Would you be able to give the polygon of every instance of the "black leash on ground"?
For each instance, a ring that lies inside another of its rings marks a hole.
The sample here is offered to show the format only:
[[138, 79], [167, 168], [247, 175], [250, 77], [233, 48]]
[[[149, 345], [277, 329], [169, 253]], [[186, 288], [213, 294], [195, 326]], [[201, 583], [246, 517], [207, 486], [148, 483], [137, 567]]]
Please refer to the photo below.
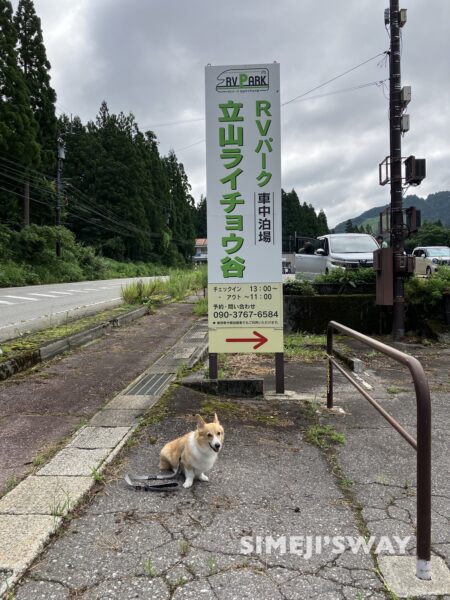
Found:
[[[182, 472], [181, 465], [179, 464], [177, 471], [171, 474], [149, 475], [134, 476], [127, 474], [125, 475], [124, 479], [127, 486], [137, 491], [161, 492], [168, 491], [175, 491], [180, 488], [180, 483], [177, 481], [166, 481], [178, 478]], [[151, 481], [163, 481], [163, 483], [153, 484], [147, 483]]]

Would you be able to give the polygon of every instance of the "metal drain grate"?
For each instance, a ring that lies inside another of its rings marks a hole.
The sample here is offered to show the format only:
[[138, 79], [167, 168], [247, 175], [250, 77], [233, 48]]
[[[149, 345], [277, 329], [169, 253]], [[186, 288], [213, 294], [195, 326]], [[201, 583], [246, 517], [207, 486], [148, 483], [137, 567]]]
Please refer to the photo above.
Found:
[[173, 373], [157, 373], [155, 374], [149, 373], [130, 388], [125, 395], [157, 395], [163, 391], [174, 377]]

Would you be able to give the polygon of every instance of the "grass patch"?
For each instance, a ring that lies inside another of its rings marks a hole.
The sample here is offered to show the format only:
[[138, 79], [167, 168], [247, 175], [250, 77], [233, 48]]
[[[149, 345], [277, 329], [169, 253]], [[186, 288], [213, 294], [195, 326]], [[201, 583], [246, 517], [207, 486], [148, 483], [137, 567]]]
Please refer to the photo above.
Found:
[[387, 388], [387, 392], [391, 395], [394, 395], [400, 393], [402, 390], [396, 386], [394, 385], [392, 385]]
[[231, 416], [242, 416], [246, 414], [248, 410], [244, 405], [228, 400], [221, 400], [214, 397], [208, 396], [206, 400], [202, 402], [200, 415], [207, 417], [214, 417], [214, 413]]
[[322, 449], [327, 449], [338, 444], [344, 444], [346, 441], [345, 435], [336, 432], [331, 425], [312, 425], [305, 433], [304, 437], [305, 441]]
[[94, 315], [71, 321], [64, 324], [32, 333], [26, 333], [15, 339], [0, 343], [1, 357], [1, 361], [6, 360], [21, 354], [34, 351], [45, 344], [80, 332], [90, 327], [97, 325], [126, 313], [135, 307], [129, 304], [126, 304], [109, 310], [100, 312]]
[[323, 335], [317, 335], [305, 333], [295, 333], [285, 337], [284, 346], [285, 344], [285, 356], [290, 359], [298, 359], [308, 363], [323, 360], [326, 358], [326, 337]]
[[197, 293], [201, 288], [204, 292], [207, 285], [207, 272], [206, 267], [198, 267], [200, 268], [170, 269], [167, 277], [148, 282], [139, 281], [126, 286], [122, 287], [122, 298], [127, 302], [133, 304], [153, 304], [155, 300], [169, 295], [175, 302], [183, 299], [190, 294]]
[[208, 301], [207, 297], [202, 297], [195, 305], [194, 303], [193, 310], [194, 314], [200, 317], [201, 316], [207, 316], [208, 314]]

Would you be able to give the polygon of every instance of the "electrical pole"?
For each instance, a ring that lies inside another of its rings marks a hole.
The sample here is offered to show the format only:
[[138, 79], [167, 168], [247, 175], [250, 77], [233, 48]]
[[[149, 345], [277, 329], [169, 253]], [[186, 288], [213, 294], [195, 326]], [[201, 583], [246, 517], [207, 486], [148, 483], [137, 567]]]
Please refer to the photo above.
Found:
[[390, 49], [389, 60], [390, 82], [389, 104], [390, 124], [390, 152], [391, 174], [390, 188], [391, 202], [391, 245], [394, 255], [393, 284], [393, 339], [398, 340], [404, 336], [405, 327], [404, 300], [404, 274], [400, 271], [401, 257], [404, 253], [402, 177], [402, 159], [401, 142], [402, 132], [401, 121], [402, 113], [401, 90], [401, 59], [400, 36], [400, 21], [399, 0], [390, 0]]
[[29, 180], [27, 180], [24, 185], [24, 196], [23, 217], [24, 227], [25, 227], [29, 226], [30, 222], [30, 187]]
[[[57, 144], [57, 184], [56, 207], [56, 225], [58, 228], [61, 224], [61, 201], [62, 183], [61, 179], [62, 171], [62, 162], [65, 158], [64, 141], [62, 137], [58, 135]], [[58, 234], [57, 233], [56, 248], [56, 256], [59, 257], [61, 256], [61, 242]]]

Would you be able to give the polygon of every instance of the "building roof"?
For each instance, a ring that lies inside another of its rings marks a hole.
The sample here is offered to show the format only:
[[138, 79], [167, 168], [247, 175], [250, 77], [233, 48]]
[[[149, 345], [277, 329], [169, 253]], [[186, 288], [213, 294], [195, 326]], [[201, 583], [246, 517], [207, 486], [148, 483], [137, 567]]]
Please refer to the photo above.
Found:
[[205, 238], [198, 238], [197, 240], [196, 238], [195, 245], [198, 246], [207, 246], [207, 239]]

